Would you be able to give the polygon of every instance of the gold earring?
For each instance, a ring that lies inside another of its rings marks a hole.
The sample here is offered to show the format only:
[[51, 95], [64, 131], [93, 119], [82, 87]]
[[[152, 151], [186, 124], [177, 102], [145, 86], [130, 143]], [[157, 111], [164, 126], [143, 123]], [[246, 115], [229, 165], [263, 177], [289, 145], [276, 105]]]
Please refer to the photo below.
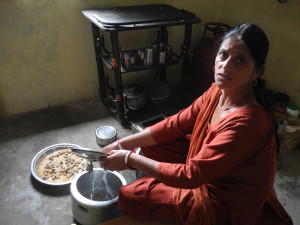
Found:
[[256, 86], [258, 81], [257, 80], [256, 78], [255, 80], [253, 80], [252, 84], [254, 88]]

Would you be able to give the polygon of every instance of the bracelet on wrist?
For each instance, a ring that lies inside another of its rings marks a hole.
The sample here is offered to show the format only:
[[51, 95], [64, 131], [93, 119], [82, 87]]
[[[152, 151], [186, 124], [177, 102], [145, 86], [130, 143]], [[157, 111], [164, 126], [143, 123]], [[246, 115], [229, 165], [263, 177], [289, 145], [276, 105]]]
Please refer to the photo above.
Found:
[[117, 144], [119, 149], [123, 149], [122, 145], [121, 144], [119, 139], [117, 139]]
[[133, 150], [129, 150], [125, 157], [125, 164], [128, 169], [134, 169], [128, 165], [128, 160], [131, 153], [135, 153], [135, 151]]

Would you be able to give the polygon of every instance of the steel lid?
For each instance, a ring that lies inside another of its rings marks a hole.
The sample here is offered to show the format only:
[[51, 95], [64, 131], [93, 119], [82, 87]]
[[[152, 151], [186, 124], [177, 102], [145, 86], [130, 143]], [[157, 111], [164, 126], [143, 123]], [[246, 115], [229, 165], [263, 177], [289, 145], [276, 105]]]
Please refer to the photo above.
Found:
[[96, 133], [97, 137], [98, 137], [102, 139], [107, 139], [115, 137], [117, 134], [117, 132], [115, 128], [111, 126], [103, 126], [99, 127], [96, 131]]

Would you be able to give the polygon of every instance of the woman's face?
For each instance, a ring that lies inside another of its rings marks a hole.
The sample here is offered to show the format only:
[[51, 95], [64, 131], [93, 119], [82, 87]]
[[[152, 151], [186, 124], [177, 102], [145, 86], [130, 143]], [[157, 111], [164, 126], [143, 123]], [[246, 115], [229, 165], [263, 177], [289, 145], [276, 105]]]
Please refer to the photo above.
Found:
[[259, 75], [257, 70], [255, 66], [255, 62], [250, 53], [247, 47], [246, 47], [237, 39], [229, 38], [223, 41], [217, 54], [215, 61], [215, 76], [214, 74], [215, 82], [220, 89], [236, 90], [242, 88], [248, 88], [252, 87], [252, 81], [256, 79]]

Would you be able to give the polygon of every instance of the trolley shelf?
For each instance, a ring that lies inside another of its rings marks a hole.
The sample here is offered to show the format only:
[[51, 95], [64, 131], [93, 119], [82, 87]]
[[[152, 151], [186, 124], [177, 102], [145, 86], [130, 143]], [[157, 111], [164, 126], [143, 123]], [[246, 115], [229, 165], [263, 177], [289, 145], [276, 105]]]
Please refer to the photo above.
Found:
[[[166, 67], [178, 64], [180, 59], [179, 57], [175, 58], [177, 56], [172, 56], [172, 58], [169, 58], [165, 60], [165, 63], [161, 64], [155, 63], [151, 65], [144, 65], [144, 63], [137, 59], [135, 64], [131, 64], [129, 68], [124, 65], [124, 62], [121, 62], [121, 73], [134, 72], [146, 70], [153, 69], [161, 67]], [[112, 57], [111, 59], [110, 55], [106, 55], [102, 57], [103, 63], [111, 70], [113, 70], [112, 61]]]

